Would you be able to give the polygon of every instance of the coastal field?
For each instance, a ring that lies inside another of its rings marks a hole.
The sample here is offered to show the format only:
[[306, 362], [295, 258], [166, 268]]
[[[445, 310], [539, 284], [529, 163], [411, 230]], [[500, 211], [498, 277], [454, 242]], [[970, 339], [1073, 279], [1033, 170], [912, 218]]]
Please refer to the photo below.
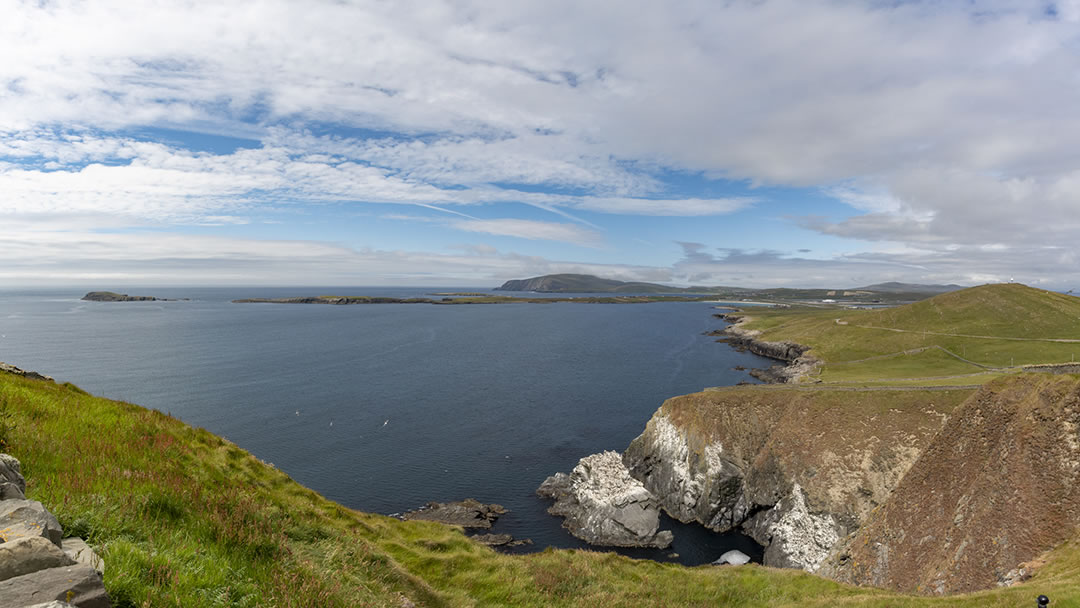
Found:
[[40, 500], [58, 516], [68, 534], [82, 536], [101, 552], [106, 562], [105, 583], [117, 606], [718, 606], [1011, 606], [1029, 604], [1038, 593], [1051, 594], [1057, 606], [1080, 603], [1080, 546], [1072, 541], [1046, 555], [1046, 564], [1031, 582], [1011, 588], [945, 598], [906, 596], [843, 585], [799, 571], [752, 566], [738, 568], [690, 567], [633, 560], [605, 552], [552, 550], [525, 556], [503, 555], [467, 539], [460, 530], [436, 523], [410, 522], [349, 510], [295, 483], [287, 475], [223, 439], [155, 411], [86, 394], [76, 387], [0, 373], [0, 417], [5, 449], [23, 462], [30, 498]]
[[760, 331], [760, 340], [794, 342], [811, 347], [810, 355], [823, 362], [815, 379], [827, 383], [977, 384], [1004, 374], [1022, 372], [1027, 365], [1067, 365], [1080, 360], [1080, 298], [1014, 284], [995, 284], [948, 293], [897, 308], [871, 310], [794, 308], [753, 310], [741, 328]]

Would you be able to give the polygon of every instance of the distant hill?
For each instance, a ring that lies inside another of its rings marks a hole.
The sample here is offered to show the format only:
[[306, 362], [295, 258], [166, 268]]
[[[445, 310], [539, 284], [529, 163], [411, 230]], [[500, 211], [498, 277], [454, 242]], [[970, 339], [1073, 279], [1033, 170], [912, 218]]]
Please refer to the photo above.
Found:
[[1021, 338], [1080, 338], [1080, 298], [1035, 288], [1016, 283], [990, 284], [954, 291], [901, 307], [874, 311], [861, 317], [860, 323], [912, 331], [925, 331]]
[[645, 282], [627, 282], [581, 274], [553, 274], [519, 280], [507, 281], [495, 290], [508, 291], [524, 291], [548, 293], [711, 293], [710, 288], [680, 288]]
[[914, 284], [895, 282], [885, 282], [862, 287], [852, 288], [851, 291], [870, 291], [878, 293], [944, 293], [963, 289], [963, 287], [955, 284], [939, 285]]
[[960, 289], [959, 285], [927, 285], [892, 282], [850, 289], [823, 288], [805, 289], [783, 288], [748, 288], [725, 286], [701, 286], [681, 287], [645, 282], [628, 282], [582, 274], [552, 274], [524, 279], [507, 281], [495, 290], [552, 293], [675, 293], [712, 294], [733, 297], [750, 297], [784, 299], [863, 298], [874, 295], [890, 296], [890, 300], [910, 301]]

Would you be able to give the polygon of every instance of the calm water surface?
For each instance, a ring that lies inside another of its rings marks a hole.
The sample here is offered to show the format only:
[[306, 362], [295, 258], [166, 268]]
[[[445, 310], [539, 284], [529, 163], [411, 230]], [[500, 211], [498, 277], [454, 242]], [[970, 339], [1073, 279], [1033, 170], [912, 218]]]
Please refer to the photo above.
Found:
[[[458, 306], [407, 305], [327, 306], [229, 303], [234, 298], [299, 296], [312, 294], [414, 296], [440, 291], [478, 291], [471, 288], [152, 289], [125, 289], [130, 294], [192, 298], [176, 302], [103, 303], [79, 301], [84, 290], [0, 292], [0, 360], [72, 382], [93, 393], [158, 409], [225, 437], [290, 474], [295, 480], [348, 507], [387, 514], [413, 509], [427, 502], [475, 498], [510, 508], [492, 530], [535, 540], [534, 548], [587, 546], [565, 532], [533, 491], [551, 473], [570, 470], [581, 457], [606, 449], [623, 450], [667, 397], [753, 379], [733, 366], [764, 367], [772, 363], [748, 353], [739, 353], [702, 333], [724, 326], [708, 303], [662, 303], [615, 305], [561, 303]], [[719, 535], [665, 519], [665, 526], [674, 530], [677, 561], [694, 564], [710, 561], [729, 548], [751, 549], [742, 537]], [[670, 551], [628, 550], [627, 555], [668, 560]]]

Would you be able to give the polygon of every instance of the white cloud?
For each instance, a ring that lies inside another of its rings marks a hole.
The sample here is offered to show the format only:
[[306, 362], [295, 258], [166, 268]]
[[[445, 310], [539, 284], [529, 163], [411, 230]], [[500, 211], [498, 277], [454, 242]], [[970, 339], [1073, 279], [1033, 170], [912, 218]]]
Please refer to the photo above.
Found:
[[[1056, 17], [1041, 2], [879, 3], [808, 1], [658, 3], [638, 0], [615, 3], [452, 1], [353, 2], [268, 0], [255, 4], [178, 1], [85, 3], [64, 0], [46, 3], [6, 2], [0, 26], [0, 205], [0, 223], [37, 234], [85, 225], [85, 230], [200, 223], [241, 225], [267, 206], [356, 201], [458, 208], [515, 201], [561, 212], [704, 217], [770, 207], [770, 196], [686, 194], [669, 172], [823, 190], [855, 211], [849, 219], [803, 219], [802, 225], [830, 236], [913, 246], [940, 253], [950, 244], [1008, 267], [1022, 248], [1036, 242], [1071, 251], [1080, 232], [1080, 90], [1076, 87], [1079, 4], [1074, 0], [1055, 3]], [[578, 225], [509, 218], [464, 220], [445, 223], [456, 230], [596, 245], [596, 233]], [[149, 126], [238, 135], [259, 140], [261, 148], [216, 154], [139, 140], [125, 130]], [[787, 261], [793, 273], [806, 277], [798, 261]]]
[[597, 247], [602, 241], [602, 237], [597, 233], [572, 224], [514, 219], [490, 219], [478, 220], [456, 220], [451, 222], [451, 226], [459, 230], [505, 236], [511, 236], [533, 240], [549, 240], [591, 247]]

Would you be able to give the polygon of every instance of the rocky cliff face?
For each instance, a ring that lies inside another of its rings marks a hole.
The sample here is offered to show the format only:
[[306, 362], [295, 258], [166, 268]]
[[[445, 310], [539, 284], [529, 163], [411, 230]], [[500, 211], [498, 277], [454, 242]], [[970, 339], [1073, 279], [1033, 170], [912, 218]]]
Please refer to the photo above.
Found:
[[633, 477], [660, 500], [661, 507], [673, 517], [685, 522], [695, 521], [718, 531], [741, 528], [766, 547], [765, 564], [816, 571], [843, 537], [856, 530], [874, 508], [882, 504], [943, 425], [951, 411], [972, 391], [952, 390], [820, 390], [762, 386], [720, 389], [669, 399], [651, 419], [642, 435], [633, 441], [622, 458]]
[[846, 540], [824, 569], [828, 575], [842, 581], [927, 593], [958, 593], [1018, 582], [1031, 573], [1028, 562], [1076, 533], [1080, 516], [1080, 380], [1074, 376], [1027, 375], [996, 381], [984, 387], [955, 412], [941, 432], [925, 450], [882, 508], [876, 511], [856, 534]]

